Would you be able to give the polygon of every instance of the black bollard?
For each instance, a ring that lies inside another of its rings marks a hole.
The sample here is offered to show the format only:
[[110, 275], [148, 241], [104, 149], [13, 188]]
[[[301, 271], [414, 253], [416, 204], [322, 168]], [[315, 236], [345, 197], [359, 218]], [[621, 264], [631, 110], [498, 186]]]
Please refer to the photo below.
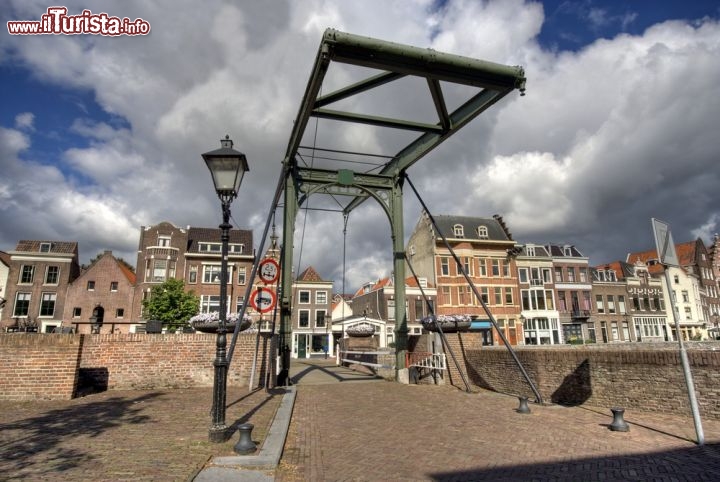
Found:
[[521, 397], [523, 396], [517, 398], [519, 398], [519, 406], [516, 412], [523, 414], [527, 414], [531, 413], [531, 411], [528, 405], [528, 398], [526, 397]]
[[616, 431], [625, 432], [629, 431], [629, 425], [625, 422], [623, 417], [624, 413], [624, 408], [612, 408], [610, 409], [613, 414], [613, 421], [609, 427], [611, 431]]
[[249, 423], [245, 423], [238, 426], [238, 429], [240, 434], [240, 438], [238, 442], [234, 447], [234, 452], [238, 454], [244, 455], [248, 454], [253, 453], [257, 450], [256, 444], [252, 440], [251, 435], [254, 425]]

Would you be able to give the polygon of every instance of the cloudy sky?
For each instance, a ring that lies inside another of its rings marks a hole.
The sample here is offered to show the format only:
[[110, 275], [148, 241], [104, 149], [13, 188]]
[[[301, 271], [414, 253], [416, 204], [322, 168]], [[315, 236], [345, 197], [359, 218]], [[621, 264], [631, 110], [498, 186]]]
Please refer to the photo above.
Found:
[[[670, 222], [676, 242], [701, 238], [708, 244], [720, 227], [720, 5], [715, 1], [474, 1], [470, 0], [256, 1], [70, 1], [62, 4], [75, 16], [84, 10], [148, 22], [152, 28], [147, 36], [53, 35], [9, 35], [6, 21], [39, 19], [53, 3], [31, 0], [3, 0], [0, 59], [0, 250], [12, 250], [20, 239], [78, 240], [83, 263], [107, 249], [135, 264], [140, 226], [168, 221], [178, 225], [214, 227], [220, 223], [220, 207], [200, 154], [219, 147], [219, 139], [228, 134], [249, 159], [250, 171], [232, 208], [234, 225], [255, 230], [257, 243], [266, 219], [292, 127], [324, 29], [328, 28], [510, 65], [523, 65], [527, 78], [527, 96], [512, 93], [410, 169], [409, 174], [432, 213], [487, 217], [501, 213], [519, 243], [573, 243], [596, 264], [623, 258], [628, 251], [653, 248], [650, 217]], [[350, 215], [347, 228], [346, 292], [391, 272], [390, 228], [379, 208], [367, 203]], [[340, 289], [343, 272], [343, 215], [315, 210], [297, 217], [295, 269], [311, 266]], [[384, 139], [359, 134], [346, 141], [357, 151], [395, 154]], [[416, 224], [421, 209], [410, 189], [405, 192], [406, 237]], [[314, 134], [329, 136], [322, 122], [310, 125]]]

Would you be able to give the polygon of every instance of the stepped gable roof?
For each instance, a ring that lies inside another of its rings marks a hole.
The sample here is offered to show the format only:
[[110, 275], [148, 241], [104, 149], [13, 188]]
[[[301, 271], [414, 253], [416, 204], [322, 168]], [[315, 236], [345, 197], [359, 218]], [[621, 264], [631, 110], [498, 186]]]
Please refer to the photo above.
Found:
[[50, 244], [50, 249], [49, 253], [66, 254], [72, 254], [77, 252], [78, 246], [78, 242], [76, 242], [42, 240], [20, 240], [16, 247], [16, 251], [21, 252], [34, 253], [38, 253], [42, 244]]
[[[222, 231], [218, 228], [210, 228], [190, 227], [188, 230], [188, 252], [196, 253], [199, 252], [199, 242], [220, 243]], [[252, 254], [253, 245], [252, 234], [252, 230], [231, 229], [229, 233], [229, 243], [234, 244], [243, 244], [245, 247], [245, 254]]]
[[325, 282], [316, 271], [312, 266], [307, 268], [298, 276], [297, 281], [312, 282]]
[[443, 215], [433, 216], [441, 233], [448, 239], [455, 239], [459, 238], [455, 235], [454, 228], [457, 225], [463, 225], [463, 238], [471, 240], [480, 240], [477, 230], [479, 226], [485, 226], [488, 231], [488, 236], [486, 239], [493, 241], [513, 241], [507, 229], [503, 227], [499, 219], [491, 218], [471, 217], [463, 216]]
[[0, 251], [0, 262], [4, 263], [5, 265], [9, 267], [10, 265], [10, 255], [3, 251]]

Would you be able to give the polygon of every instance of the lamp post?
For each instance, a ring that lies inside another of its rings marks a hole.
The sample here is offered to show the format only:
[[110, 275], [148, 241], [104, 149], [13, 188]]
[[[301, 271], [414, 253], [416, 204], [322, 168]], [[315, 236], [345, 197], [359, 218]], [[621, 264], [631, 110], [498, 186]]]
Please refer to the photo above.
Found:
[[226, 354], [227, 338], [227, 280], [229, 231], [233, 227], [229, 224], [230, 216], [230, 206], [240, 187], [244, 175], [249, 169], [247, 160], [244, 154], [233, 149], [233, 142], [227, 134], [225, 139], [221, 140], [221, 148], [202, 154], [204, 160], [211, 174], [216, 192], [221, 202], [223, 221], [219, 227], [221, 231], [221, 243], [220, 305], [219, 322], [216, 344], [216, 357], [213, 363], [214, 367], [213, 400], [211, 414], [212, 422], [209, 432], [209, 441], [217, 443], [225, 442], [229, 436], [225, 421], [226, 409], [226, 397], [228, 362]]

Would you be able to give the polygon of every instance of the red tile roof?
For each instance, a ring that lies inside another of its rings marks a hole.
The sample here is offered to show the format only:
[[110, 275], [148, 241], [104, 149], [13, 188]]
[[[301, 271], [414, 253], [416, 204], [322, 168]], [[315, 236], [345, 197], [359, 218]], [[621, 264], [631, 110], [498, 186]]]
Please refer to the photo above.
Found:
[[325, 282], [316, 271], [313, 267], [309, 267], [298, 276], [297, 281], [316, 282]]
[[[663, 266], [659, 263], [659, 259], [656, 248], [646, 251], [628, 254], [627, 259], [627, 263], [634, 263], [638, 260], [645, 262], [648, 266], [648, 271], [652, 274], [660, 274], [664, 272]], [[697, 240], [688, 242], [675, 244], [678, 260], [681, 266], [687, 266], [695, 264], [696, 256], [695, 252]], [[654, 264], [649, 261], [656, 261]]]

